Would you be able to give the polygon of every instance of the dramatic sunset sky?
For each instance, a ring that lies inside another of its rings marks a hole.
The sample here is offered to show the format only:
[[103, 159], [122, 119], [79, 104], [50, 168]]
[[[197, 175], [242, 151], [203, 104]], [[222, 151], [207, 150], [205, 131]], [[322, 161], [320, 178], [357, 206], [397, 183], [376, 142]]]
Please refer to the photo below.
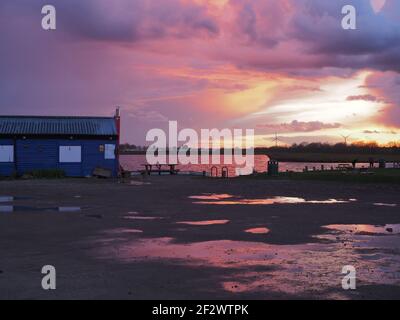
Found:
[[[276, 131], [285, 143], [321, 141], [340, 142], [340, 135], [351, 135], [351, 140], [373, 140], [383, 143], [400, 139], [400, 0], [120, 0], [0, 0], [0, 115], [112, 115], [116, 105], [121, 106], [123, 119], [123, 141], [144, 145], [146, 131], [152, 128], [165, 128], [169, 120], [177, 120], [181, 128], [256, 128], [257, 145], [272, 145], [271, 137]], [[44, 31], [41, 27], [41, 6], [51, 4], [57, 8], [57, 31]], [[341, 9], [346, 3], [357, 7], [357, 30], [343, 30], [341, 26]]]

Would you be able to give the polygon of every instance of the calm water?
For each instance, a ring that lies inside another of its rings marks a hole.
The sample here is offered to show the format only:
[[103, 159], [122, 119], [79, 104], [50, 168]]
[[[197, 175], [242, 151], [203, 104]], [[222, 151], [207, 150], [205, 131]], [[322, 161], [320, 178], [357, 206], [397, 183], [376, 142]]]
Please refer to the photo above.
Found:
[[[227, 167], [229, 172], [229, 176], [234, 176], [236, 173], [236, 169], [241, 167], [234, 164], [225, 164], [222, 155], [221, 157], [220, 165], [214, 165], [208, 164], [206, 165], [202, 164], [178, 165], [177, 168], [182, 172], [201, 172], [205, 171], [208, 173], [210, 172], [212, 167], [214, 166], [218, 168], [218, 174], [221, 175], [222, 167]], [[143, 170], [144, 168], [143, 164], [147, 163], [145, 155], [121, 155], [120, 161], [123, 168], [130, 171]], [[258, 172], [266, 172], [267, 167], [267, 163], [269, 159], [267, 156], [261, 155], [262, 156], [257, 155], [255, 158], [255, 170]]]
[[[279, 165], [279, 170], [282, 172], [289, 170], [289, 171], [300, 172], [307, 166], [312, 171], [314, 167], [319, 170], [321, 168], [322, 164], [327, 171], [332, 167], [337, 167], [338, 163], [318, 163], [296, 162], [281, 162]], [[143, 164], [147, 163], [145, 155], [121, 155], [120, 161], [124, 169], [131, 171], [144, 170]], [[202, 164], [194, 165], [178, 165], [177, 169], [184, 171], [201, 172], [206, 171], [208, 174], [213, 166], [214, 165], [200, 165]], [[269, 159], [266, 155], [255, 155], [255, 170], [258, 172], [266, 172]], [[223, 167], [226, 166], [229, 172], [229, 176], [234, 176], [236, 172], [235, 168], [240, 167], [233, 164], [228, 165], [222, 164], [216, 166], [220, 175]], [[370, 166], [366, 163], [360, 163], [356, 166], [360, 168]], [[221, 157], [221, 163], [223, 163], [223, 157]]]

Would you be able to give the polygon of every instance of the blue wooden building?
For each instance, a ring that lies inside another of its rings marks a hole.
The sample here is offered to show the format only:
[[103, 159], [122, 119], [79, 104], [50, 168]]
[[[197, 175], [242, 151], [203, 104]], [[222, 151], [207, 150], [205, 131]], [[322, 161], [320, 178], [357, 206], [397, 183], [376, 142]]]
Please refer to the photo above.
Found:
[[61, 170], [69, 177], [80, 177], [91, 176], [96, 168], [106, 169], [112, 172], [112, 176], [117, 176], [119, 167], [117, 150], [119, 141], [119, 111], [115, 117], [48, 117], [14, 116], [0, 116], [0, 176], [23, 175], [38, 170], [49, 170], [56, 169]]

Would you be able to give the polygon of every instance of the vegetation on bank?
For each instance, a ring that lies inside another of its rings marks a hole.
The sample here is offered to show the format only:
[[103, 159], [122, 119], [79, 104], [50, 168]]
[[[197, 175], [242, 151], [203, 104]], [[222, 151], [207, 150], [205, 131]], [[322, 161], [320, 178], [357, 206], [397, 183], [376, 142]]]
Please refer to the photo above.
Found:
[[282, 162], [299, 162], [332, 163], [352, 163], [355, 159], [359, 163], [368, 163], [371, 158], [377, 163], [381, 158], [387, 162], [400, 162], [400, 154], [375, 153], [371, 154], [355, 153], [322, 153], [318, 152], [314, 153], [310, 152], [298, 152], [276, 151], [271, 151], [266, 154], [272, 159]]
[[330, 171], [320, 171], [298, 172], [289, 172], [279, 173], [279, 175], [271, 177], [264, 173], [245, 177], [238, 177], [241, 179], [249, 178], [254, 179], [297, 180], [333, 181], [338, 181], [352, 183], [391, 183], [400, 184], [400, 169], [374, 169], [366, 171], [355, 170], [343, 171], [338, 170]]
[[383, 158], [386, 162], [400, 162], [400, 144], [394, 143], [383, 147], [373, 143], [358, 143], [349, 145], [342, 143], [332, 145], [324, 143], [314, 143], [304, 144], [295, 144], [289, 147], [282, 147], [260, 148], [256, 148], [256, 154], [266, 154], [272, 159], [279, 161], [290, 162], [351, 162], [355, 160], [358, 162], [368, 162], [372, 159], [376, 162]]

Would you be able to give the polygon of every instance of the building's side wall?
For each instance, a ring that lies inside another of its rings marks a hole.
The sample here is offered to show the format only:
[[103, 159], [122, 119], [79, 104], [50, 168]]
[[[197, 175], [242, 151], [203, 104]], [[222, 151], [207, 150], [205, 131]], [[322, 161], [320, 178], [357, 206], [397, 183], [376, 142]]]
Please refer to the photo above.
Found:
[[68, 176], [91, 176], [95, 168], [98, 167], [109, 169], [113, 171], [113, 176], [117, 176], [118, 168], [117, 159], [111, 160], [106, 160], [104, 152], [100, 152], [100, 146], [104, 146], [107, 144], [116, 144], [115, 140], [58, 140], [57, 153], [59, 146], [82, 146], [82, 164], [73, 164], [59, 163], [58, 168], [64, 170]]
[[[67, 176], [76, 177], [91, 176], [95, 167], [100, 167], [112, 170], [113, 176], [117, 176], [118, 168], [118, 164], [117, 159], [111, 160], [106, 160], [105, 155], [100, 146], [107, 144], [116, 144], [116, 140], [71, 140], [49, 139], [28, 139], [24, 140], [17, 140], [15, 159], [17, 162], [17, 171], [19, 176], [29, 172], [36, 170], [59, 169], [64, 170]], [[59, 146], [81, 146], [82, 154], [82, 159], [81, 163], [60, 163], [59, 158]], [[14, 170], [14, 164], [4, 164], [0, 163], [0, 174], [10, 176]]]
[[29, 139], [25, 140], [16, 140], [16, 153], [17, 169], [18, 175], [22, 175], [26, 173], [30, 172], [34, 170], [38, 170], [57, 169], [58, 159], [58, 140], [48, 140]]
[[[0, 176], [10, 176], [14, 173], [15, 169], [15, 163], [13, 162], [0, 162]], [[14, 141], [11, 139], [0, 139], [0, 146], [4, 145], [5, 146], [14, 146]]]

